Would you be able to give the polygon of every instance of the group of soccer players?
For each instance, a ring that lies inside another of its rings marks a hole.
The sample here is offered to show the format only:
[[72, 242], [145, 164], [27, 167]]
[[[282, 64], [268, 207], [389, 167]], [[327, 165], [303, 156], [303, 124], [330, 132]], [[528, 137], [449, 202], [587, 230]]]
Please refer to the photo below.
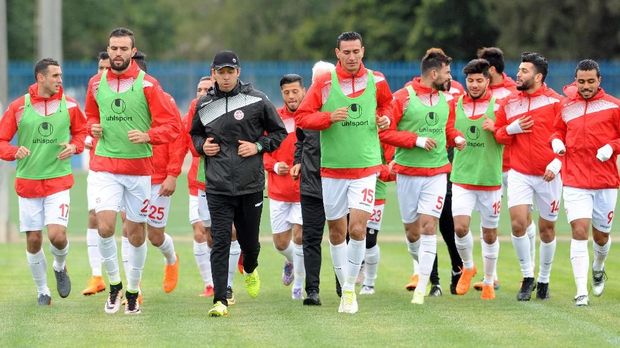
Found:
[[[346, 31], [337, 38], [337, 66], [316, 71], [308, 91], [297, 73], [284, 75], [280, 82], [284, 106], [277, 110], [287, 136], [273, 148], [266, 149], [255, 139], [250, 141], [253, 151], [245, 154], [240, 141], [238, 159], [259, 155], [267, 173], [273, 246], [285, 257], [281, 282], [291, 286], [291, 297], [308, 305], [320, 305], [318, 277], [322, 231], [327, 221], [331, 256], [341, 298], [338, 312], [354, 314], [359, 310], [355, 286], [361, 271], [365, 277], [358, 295], [373, 295], [380, 254], [377, 239], [384, 211], [386, 182], [396, 181], [398, 202], [414, 270], [407, 288], [413, 291], [412, 304], [423, 305], [437, 252], [437, 228], [451, 182], [451, 219], [454, 223], [453, 242], [446, 245], [461, 257], [462, 267], [450, 290], [457, 295], [467, 294], [478, 271], [474, 262], [472, 228], [480, 233], [483, 281], [473, 287], [481, 291], [481, 300], [493, 300], [498, 283], [496, 266], [499, 253], [498, 229], [503, 189], [507, 192], [513, 243], [523, 278], [516, 300], [529, 301], [534, 291], [541, 301], [550, 297], [549, 280], [556, 247], [555, 226], [562, 196], [572, 232], [570, 255], [576, 286], [575, 305], [588, 306], [589, 255], [587, 246], [590, 224], [593, 238], [592, 293], [600, 297], [606, 281], [605, 263], [611, 243], [610, 234], [620, 179], [615, 161], [620, 148], [620, 102], [600, 88], [601, 74], [597, 62], [587, 59], [577, 63], [574, 82], [564, 88], [564, 97], [545, 85], [549, 63], [540, 53], [523, 53], [515, 81], [505, 74], [502, 50], [484, 47], [464, 68], [465, 88], [452, 79], [450, 58], [442, 49], [430, 48], [421, 60], [421, 73], [393, 94], [384, 75], [363, 66], [364, 46], [360, 34]], [[69, 190], [73, 183], [69, 157], [90, 148], [87, 247], [92, 276], [82, 294], [91, 295], [106, 290], [102, 269], [108, 274], [109, 290], [104, 312], [116, 313], [125, 299], [125, 314], [140, 314], [142, 299], [140, 283], [147, 252], [146, 238], [161, 251], [165, 262], [163, 288], [168, 293], [177, 287], [179, 261], [171, 236], [164, 232], [184, 156], [190, 151], [193, 161], [188, 174], [190, 222], [194, 233], [193, 253], [204, 285], [200, 295], [210, 297], [225, 292], [225, 300], [215, 299], [210, 316], [228, 315], [227, 307], [235, 303], [232, 279], [239, 264], [254, 297], [260, 285], [256, 271], [245, 273], [234, 225], [229, 252], [226, 288], [218, 288], [213, 276], [211, 218], [205, 185], [206, 157], [230, 155], [208, 151], [212, 137], [198, 147], [188, 132], [208, 118], [228, 117], [241, 122], [245, 115], [234, 102], [218, 115], [206, 114], [204, 94], [220, 88], [218, 79], [204, 78], [198, 82], [196, 98], [182, 119], [173, 99], [146, 70], [145, 56], [136, 50], [132, 31], [119, 27], [110, 34], [107, 51], [100, 54], [99, 72], [89, 81], [84, 115], [75, 101], [62, 92], [62, 70], [54, 59], [44, 59], [35, 64], [35, 82], [24, 96], [11, 103], [0, 122], [0, 159], [18, 162], [15, 186], [19, 197], [20, 229], [27, 237], [27, 259], [36, 285], [39, 305], [51, 304], [41, 232], [46, 226], [59, 295], [67, 298], [72, 287], [65, 262], [69, 247], [66, 232], [69, 210]], [[122, 212], [122, 259], [128, 286], [123, 293], [115, 237], [117, 212]], [[229, 68], [239, 76], [238, 57], [226, 52], [227, 63], [212, 65], [212, 75]], [[534, 273], [536, 229], [540, 236], [538, 278]], [[480, 226], [471, 226], [472, 211], [480, 212]], [[534, 208], [540, 213], [537, 225], [532, 218]], [[17, 146], [9, 144], [17, 133]]]

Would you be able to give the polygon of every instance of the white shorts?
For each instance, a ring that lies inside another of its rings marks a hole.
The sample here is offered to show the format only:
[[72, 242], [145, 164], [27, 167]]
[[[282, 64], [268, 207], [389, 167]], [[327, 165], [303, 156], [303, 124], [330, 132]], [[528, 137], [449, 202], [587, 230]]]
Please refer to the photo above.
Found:
[[[535, 203], [541, 218], [553, 222], [557, 220], [560, 206], [562, 187], [562, 181], [559, 174], [550, 182], [543, 181], [543, 176], [536, 176], [523, 174], [511, 169], [508, 176], [508, 186], [507, 190], [508, 196], [508, 204], [509, 208], [519, 205], [531, 205]], [[534, 203], [534, 195], [536, 200]]]
[[502, 190], [501, 188], [493, 191], [473, 190], [467, 189], [453, 183], [452, 190], [452, 213], [453, 217], [460, 216], [471, 216], [473, 209], [477, 210], [480, 214], [480, 218], [482, 227], [491, 229], [498, 227], [500, 215]]
[[28, 198], [18, 197], [19, 210], [20, 228], [20, 232], [39, 231], [43, 230], [43, 227], [52, 224], [61, 225], [66, 227], [68, 223], [70, 204], [70, 195], [69, 190], [64, 190], [48, 196], [39, 198]]
[[118, 212], [124, 207], [129, 221], [140, 223], [147, 222], [147, 219], [151, 189], [151, 176], [144, 176], [115, 174], [107, 172], [93, 172], [92, 178], [95, 191], [95, 208], [96, 212], [110, 210]]
[[96, 189], [95, 184], [93, 181], [93, 171], [90, 170], [88, 171], [87, 180], [86, 192], [87, 196], [87, 207], [88, 211], [94, 210], [96, 205], [95, 200], [95, 195]]
[[358, 179], [341, 179], [322, 177], [322, 189], [324, 209], [325, 209], [326, 220], [336, 220], [345, 216], [349, 213], [349, 209], [356, 209], [372, 213], [374, 206], [376, 180], [377, 174]]
[[445, 173], [430, 177], [416, 176], [412, 176], [397, 174], [396, 184], [402, 222], [406, 224], [416, 222], [420, 214], [428, 215], [439, 218], [443, 208], [447, 185], [447, 176]]
[[566, 212], [569, 223], [577, 219], [592, 219], [592, 226], [600, 231], [609, 233], [611, 230], [617, 198], [618, 189], [583, 189], [571, 187], [564, 187], [563, 195]]
[[302, 225], [301, 204], [298, 202], [295, 203], [291, 202], [286, 202], [270, 199], [270, 217], [272, 233], [276, 234], [291, 230], [294, 224]]
[[202, 221], [204, 227], [211, 227], [211, 222], [210, 213], [208, 207], [205, 190], [198, 190], [198, 195], [189, 195], [189, 220], [192, 225], [201, 221]]
[[375, 205], [370, 217], [367, 223], [367, 228], [372, 229], [379, 231], [380, 231], [383, 218], [383, 215], [385, 204], [381, 204], [379, 205]]
[[158, 194], [162, 184], [157, 184], [155, 185], [151, 185], [151, 197], [149, 202], [148, 211], [148, 217], [147, 224], [153, 227], [158, 228], [163, 228], [166, 226], [167, 222], [170, 212], [170, 208], [171, 196], [161, 196]]
[[508, 172], [510, 171], [506, 171], [502, 172], [502, 185], [501, 189], [502, 195], [503, 196], [507, 189], [508, 177]]

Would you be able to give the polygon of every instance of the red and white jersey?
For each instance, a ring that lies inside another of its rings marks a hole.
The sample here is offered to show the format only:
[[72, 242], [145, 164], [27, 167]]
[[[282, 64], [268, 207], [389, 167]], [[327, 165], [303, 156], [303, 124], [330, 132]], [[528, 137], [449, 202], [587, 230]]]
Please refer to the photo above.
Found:
[[206, 186], [205, 182], [198, 181], [197, 177], [198, 173], [198, 167], [200, 164], [200, 156], [195, 149], [190, 136], [189, 137], [189, 132], [192, 126], [193, 117], [195, 113], [195, 108], [198, 98], [192, 100], [189, 107], [188, 112], [183, 119], [184, 129], [183, 131], [187, 136], [186, 140], [187, 148], [190, 152], [192, 156], [192, 160], [190, 168], [188, 172], [188, 182], [189, 194], [193, 196], [198, 195], [198, 190], [205, 190]]
[[[511, 95], [504, 100], [501, 107], [496, 113], [496, 139], [499, 143], [510, 145], [507, 150], [510, 157], [510, 167], [523, 174], [539, 176], [544, 175], [547, 165], [553, 160], [555, 156], [549, 144], [549, 139], [554, 130], [553, 125], [556, 115], [559, 111], [562, 97], [553, 90], [544, 85], [531, 94], [521, 91]], [[507, 133], [507, 126], [513, 122], [525, 116], [530, 116], [534, 122], [531, 132], [512, 135]]]
[[277, 110], [286, 128], [288, 135], [282, 142], [279, 148], [270, 153], [264, 153], [263, 157], [264, 167], [268, 174], [268, 197], [272, 199], [284, 202], [300, 202], [300, 180], [293, 180], [289, 174], [283, 175], [278, 175], [274, 170], [275, 163], [282, 162], [287, 164], [289, 168], [293, 166], [295, 147], [296, 141], [297, 143], [295, 118], [293, 113], [284, 106]]
[[[151, 185], [161, 184], [166, 178], [168, 176], [178, 177], [180, 175], [184, 158], [187, 151], [189, 133], [182, 130], [176, 139], [169, 143], [153, 145], [153, 153], [152, 157], [153, 169], [153, 173], [151, 176]], [[169, 99], [171, 104], [176, 112], [177, 119], [179, 123], [179, 128], [183, 130], [184, 128], [181, 124], [180, 114], [173, 98], [168, 93], [164, 92], [164, 95]]]
[[[620, 151], [620, 100], [609, 95], [601, 88], [591, 99], [583, 99], [579, 93], [567, 93], [568, 97], [562, 101], [560, 112], [556, 116], [554, 132], [550, 139], [560, 139], [565, 144], [566, 152], [562, 158], [562, 179], [565, 186], [586, 189], [605, 189], [610, 188], [617, 189], [620, 183], [616, 161], [617, 155]], [[611, 145], [614, 152], [612, 157], [603, 163], [596, 158], [598, 148], [607, 144]]]
[[[513, 79], [508, 76], [504, 73], [502, 73], [503, 79], [501, 83], [496, 84], [489, 86], [492, 93], [498, 103], [502, 102], [505, 99], [512, 94], [517, 92], [516, 85]], [[505, 146], [503, 157], [503, 166], [502, 171], [505, 172], [510, 169], [510, 161], [509, 152]]]

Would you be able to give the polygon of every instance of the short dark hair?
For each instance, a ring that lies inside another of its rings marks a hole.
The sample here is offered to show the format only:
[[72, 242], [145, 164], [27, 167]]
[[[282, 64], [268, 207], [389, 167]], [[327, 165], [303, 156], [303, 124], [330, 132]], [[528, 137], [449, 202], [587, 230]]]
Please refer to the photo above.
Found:
[[426, 52], [421, 62], [421, 69], [422, 75], [433, 69], [440, 69], [445, 65], [449, 65], [453, 59], [446, 55], [442, 49], [438, 48], [429, 48]]
[[343, 41], [352, 41], [359, 40], [363, 47], [363, 42], [362, 37], [359, 33], [355, 32], [343, 32], [338, 36], [337, 41], [337, 48], [340, 48], [340, 43]]
[[109, 36], [109, 38], [114, 37], [130, 37], [131, 41], [131, 48], [135, 47], [135, 39], [133, 31], [129, 29], [123, 27], [119, 27], [112, 30]]
[[597, 74], [597, 78], [601, 76], [599, 64], [595, 61], [591, 59], [584, 59], [579, 62], [575, 70], [575, 78], [576, 76], [578, 71], [586, 71], [595, 70]]
[[303, 87], [303, 79], [300, 75], [290, 73], [292, 74], [286, 74], [281, 78], [280, 83], [280, 87], [281, 87], [285, 84], [291, 84], [289, 83], [299, 82], [300, 86]]
[[540, 54], [536, 52], [523, 52], [521, 56], [521, 62], [525, 63], [529, 63], [533, 64], [535, 68], [537, 73], [542, 73], [542, 82], [544, 82], [548, 72], [548, 62], [546, 58]]
[[132, 58], [140, 68], [142, 70], [146, 73], [147, 71], [146, 54], [140, 51], [136, 51], [136, 52]]
[[464, 68], [463, 67], [463, 72], [466, 76], [470, 74], [483, 74], [487, 78], [489, 78], [489, 71], [490, 65], [487, 60], [478, 58], [479, 59], [474, 59], [468, 62]]
[[40, 73], [45, 75], [47, 72], [48, 68], [50, 65], [55, 66], [59, 66], [61, 65], [57, 61], [52, 58], [43, 58], [36, 63], [34, 67], [34, 77], [36, 81], [37, 79], [37, 75]]
[[494, 47], [482, 47], [477, 52], [477, 57], [487, 60], [490, 66], [494, 67], [496, 71], [500, 74], [504, 72], [505, 65], [504, 60], [504, 56], [503, 52], [500, 48]]
[[98, 56], [98, 60], [102, 60], [109, 59], [109, 53], [108, 55], [107, 51], [101, 51], [100, 53], [99, 51], [97, 58]]

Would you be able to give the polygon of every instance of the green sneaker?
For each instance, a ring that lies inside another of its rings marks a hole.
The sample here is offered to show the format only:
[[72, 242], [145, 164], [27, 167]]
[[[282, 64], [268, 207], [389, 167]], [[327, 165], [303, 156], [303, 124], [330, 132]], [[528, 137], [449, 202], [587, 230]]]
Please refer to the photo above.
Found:
[[214, 317], [219, 317], [226, 316], [228, 315], [228, 311], [227, 306], [222, 303], [221, 301], [217, 301], [209, 311], [207, 316]]
[[245, 273], [245, 286], [248, 293], [250, 297], [255, 298], [258, 296], [260, 289], [260, 281], [257, 269], [256, 269], [251, 273]]

